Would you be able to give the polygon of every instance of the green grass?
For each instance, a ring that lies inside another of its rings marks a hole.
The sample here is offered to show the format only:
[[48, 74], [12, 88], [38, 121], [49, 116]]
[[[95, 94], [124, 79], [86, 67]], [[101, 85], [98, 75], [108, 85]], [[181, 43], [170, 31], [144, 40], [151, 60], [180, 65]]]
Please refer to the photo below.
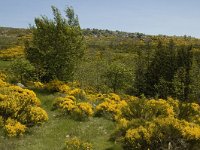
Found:
[[110, 141], [109, 140], [110, 134], [112, 134], [115, 128], [115, 124], [111, 121], [107, 120], [103, 118], [91, 118], [90, 120], [82, 122], [73, 120], [66, 117], [60, 116], [58, 112], [54, 111], [51, 111], [52, 100], [56, 97], [50, 93], [40, 92], [36, 91], [37, 95], [41, 100], [43, 108], [48, 112], [49, 118], [48, 122], [39, 127], [35, 127], [31, 128], [29, 132], [22, 137], [16, 138], [6, 138], [3, 136], [0, 137], [0, 150], [64, 150], [64, 143], [67, 136], [76, 136], [80, 138], [85, 141], [91, 142], [93, 145], [95, 150], [121, 150], [120, 145], [117, 145]]

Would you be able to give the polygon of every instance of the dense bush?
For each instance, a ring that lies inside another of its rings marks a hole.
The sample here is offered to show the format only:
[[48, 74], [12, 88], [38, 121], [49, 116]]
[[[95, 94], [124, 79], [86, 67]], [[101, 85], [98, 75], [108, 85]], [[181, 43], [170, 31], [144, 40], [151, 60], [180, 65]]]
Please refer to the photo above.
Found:
[[63, 113], [69, 115], [70, 115], [73, 109], [75, 109], [76, 105], [76, 101], [75, 97], [71, 96], [67, 96], [65, 97], [60, 97], [56, 98], [54, 103], [53, 104], [53, 109], [58, 109], [62, 110]]
[[57, 80], [53, 80], [49, 82], [45, 85], [45, 88], [51, 92], [58, 92], [63, 88], [61, 87], [65, 84], [61, 81]]
[[26, 130], [26, 126], [15, 120], [8, 118], [5, 124], [5, 128], [6, 134], [10, 137], [18, 136], [22, 135], [25, 131]]
[[166, 100], [160, 99], [157, 100], [153, 99], [148, 100], [144, 98], [130, 97], [128, 95], [129, 99], [127, 101], [128, 105], [122, 111], [121, 118], [117, 119], [118, 125], [118, 129], [114, 136], [115, 139], [123, 143], [124, 149], [140, 149], [138, 150], [147, 149], [191, 149], [195, 146], [199, 146], [198, 144], [200, 141], [200, 132], [199, 115], [200, 117], [199, 105], [194, 103], [182, 103], [172, 99], [171, 97]]
[[73, 73], [78, 62], [83, 55], [85, 46], [84, 45], [84, 38], [81, 31], [79, 24], [78, 18], [75, 14], [73, 9], [69, 6], [65, 11], [66, 17], [63, 17], [60, 12], [56, 7], [52, 6], [52, 10], [54, 17], [53, 19], [49, 19], [46, 17], [41, 17], [35, 18], [35, 26], [31, 27], [33, 38], [26, 42], [25, 49], [26, 58], [31, 62], [35, 68], [40, 80], [44, 82], [48, 82], [52, 80], [57, 79], [64, 81], [69, 81], [73, 80]]
[[15, 136], [20, 135], [24, 132], [25, 132], [26, 127], [30, 127], [34, 125], [38, 125], [48, 120], [48, 116], [45, 110], [43, 110], [40, 106], [40, 101], [36, 96], [36, 95], [33, 91], [9, 84], [5, 82], [0, 79], [0, 115], [3, 119], [5, 123], [5, 129], [8, 136]]
[[37, 79], [38, 78], [34, 75], [35, 73], [35, 69], [33, 65], [31, 65], [29, 61], [25, 59], [21, 59], [23, 58], [19, 59], [16, 59], [11, 63], [10, 72], [11, 73], [13, 77], [12, 76], [12, 80], [15, 80], [17, 82], [25, 83], [25, 81]]
[[79, 102], [81, 103], [77, 103], [76, 108], [74, 110], [74, 117], [80, 120], [84, 120], [86, 118], [93, 116], [93, 112], [94, 114], [92, 107], [92, 105], [87, 102]]
[[20, 46], [17, 46], [3, 50], [0, 51], [0, 59], [5, 60], [9, 60], [17, 58], [21, 58], [24, 57], [24, 47]]
[[75, 137], [69, 137], [65, 142], [65, 149], [68, 150], [93, 150], [93, 147], [91, 143], [85, 142], [80, 140], [79, 138]]
[[[112, 120], [116, 122], [117, 126], [116, 132], [113, 134], [112, 138], [118, 142], [122, 143], [124, 149], [130, 150], [131, 149], [136, 149], [140, 150], [147, 149], [172, 149], [183, 150], [192, 149], [199, 146], [200, 138], [200, 124], [199, 120], [200, 116], [200, 106], [195, 103], [184, 103], [179, 101], [172, 98], [162, 99], [148, 99], [144, 97], [140, 98], [132, 96], [126, 95], [121, 96], [114, 93], [105, 94], [97, 93], [99, 94], [90, 92], [89, 94], [80, 88], [72, 87], [66, 84], [62, 84], [57, 88], [60, 93], [64, 94], [63, 97], [58, 97], [54, 104], [54, 108], [60, 110], [65, 114], [70, 115], [72, 118], [80, 120], [87, 118], [93, 115], [93, 110], [96, 117], [105, 117]], [[82, 96], [79, 94], [82, 93]]]
[[180, 106], [180, 113], [179, 117], [182, 119], [184, 119], [188, 121], [196, 123], [200, 125], [200, 108], [199, 104], [193, 103], [182, 103]]
[[93, 109], [91, 104], [87, 102], [77, 102], [76, 98], [73, 96], [68, 96], [64, 97], [58, 97], [55, 101], [53, 105], [53, 108], [56, 109], [60, 110], [62, 112], [66, 115], [70, 116], [75, 119], [80, 120], [84, 120], [93, 115]]
[[121, 110], [123, 110], [121, 109], [127, 106], [127, 105], [126, 101], [121, 99], [117, 94], [111, 93], [107, 95], [104, 95], [104, 101], [96, 106], [96, 116], [103, 116], [109, 119], [112, 119], [117, 120], [122, 114]]
[[[169, 104], [166, 100], [160, 99], [157, 100], [153, 99], [148, 100], [146, 99], [140, 99], [136, 97], [132, 97], [132, 96], [127, 100], [128, 102], [128, 106], [123, 111], [123, 115], [128, 119], [138, 118], [142, 119], [151, 120], [158, 117], [162, 118], [165, 117], [173, 117], [176, 115], [174, 111], [174, 107]], [[177, 100], [176, 102], [178, 103]]]
[[123, 139], [124, 147], [124, 149], [177, 149], [192, 149], [192, 147], [200, 142], [200, 126], [197, 125], [192, 123], [187, 122], [183, 120], [179, 120], [174, 118], [158, 118], [151, 122], [147, 122], [143, 125], [138, 125], [138, 126], [134, 128], [130, 128], [127, 130]]

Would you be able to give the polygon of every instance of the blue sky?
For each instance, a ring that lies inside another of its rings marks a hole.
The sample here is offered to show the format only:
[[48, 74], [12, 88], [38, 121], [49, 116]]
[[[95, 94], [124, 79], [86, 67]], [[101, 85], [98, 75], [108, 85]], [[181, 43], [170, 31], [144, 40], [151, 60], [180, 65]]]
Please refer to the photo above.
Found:
[[41, 15], [45, 15], [52, 18], [51, 5], [55, 5], [57, 7], [62, 11], [64, 10], [66, 6], [73, 6], [76, 14], [78, 14], [80, 23], [82, 28], [94, 28], [116, 30], [132, 32], [141, 32], [141, 33], [157, 35], [157, 34], [176, 35], [189, 35], [200, 38], [200, 0], [0, 0], [0, 26], [19, 27], [24, 28], [28, 28], [30, 24], [34, 25], [34, 18]]

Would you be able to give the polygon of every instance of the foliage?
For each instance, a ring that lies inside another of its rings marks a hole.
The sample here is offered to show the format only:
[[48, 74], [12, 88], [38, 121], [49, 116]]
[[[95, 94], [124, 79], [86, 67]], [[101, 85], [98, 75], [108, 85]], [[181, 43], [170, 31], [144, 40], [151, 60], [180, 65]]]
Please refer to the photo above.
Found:
[[192, 122], [196, 123], [200, 125], [200, 108], [199, 104], [193, 103], [181, 103], [180, 108], [180, 112], [179, 117], [182, 119], [184, 119], [190, 122]]
[[3, 72], [0, 72], [0, 80], [5, 81], [7, 77]]
[[114, 63], [112, 64], [111, 64], [109, 68], [105, 74], [106, 82], [104, 83], [108, 85], [108, 87], [109, 87], [114, 91], [112, 92], [116, 92], [120, 90], [121, 89], [127, 88], [127, 85], [130, 81], [131, 83], [131, 71], [126, 68], [125, 67], [123, 64], [119, 63]]
[[124, 149], [186, 149], [191, 149], [199, 143], [200, 139], [200, 125], [199, 121], [200, 111], [200, 106], [195, 103], [183, 103], [173, 99], [169, 97], [167, 100], [161, 99], [156, 100], [154, 99], [147, 100], [144, 96], [142, 99], [136, 97], [128, 96], [127, 103], [127, 107], [123, 108], [121, 116], [117, 119], [118, 125], [118, 129], [114, 136], [117, 141], [122, 141]]
[[[199, 120], [200, 112], [200, 106], [195, 103], [184, 103], [179, 101], [172, 98], [165, 99], [147, 99], [144, 97], [140, 98], [132, 96], [124, 95], [123, 98], [115, 93], [105, 94], [98, 94], [94, 93], [86, 94], [86, 102], [81, 102], [77, 103], [77, 99], [74, 97], [69, 95], [65, 97], [59, 97], [54, 104], [54, 107], [62, 111], [76, 119], [80, 120], [82, 118], [88, 117], [90, 112], [91, 106], [87, 108], [85, 106], [89, 104], [88, 102], [92, 103], [96, 107], [93, 107], [96, 116], [102, 116], [115, 121], [118, 125], [117, 130], [113, 136], [115, 140], [123, 144], [123, 149], [160, 149], [164, 148], [183, 149], [190, 149], [197, 146], [200, 140], [200, 124]], [[80, 89], [72, 92], [69, 87], [66, 94], [73, 93], [79, 93]], [[81, 103], [84, 107], [80, 108]]]
[[0, 59], [5, 60], [12, 60], [18, 58], [23, 58], [24, 56], [24, 47], [20, 46], [16, 46], [11, 48], [1, 50], [0, 53]]
[[86, 102], [81, 102], [77, 104], [75, 109], [74, 112], [73, 116], [79, 120], [84, 120], [86, 118], [93, 116], [93, 112], [94, 113], [92, 108], [91, 104], [90, 104]]
[[[62, 139], [67, 132], [73, 133], [72, 129], [77, 133], [84, 137], [89, 136], [85, 139], [93, 139], [100, 130], [101, 138], [96, 140], [97, 148], [102, 141], [106, 141], [109, 136], [101, 126], [90, 121], [98, 120], [105, 124], [111, 120], [113, 121], [113, 125], [109, 132], [113, 131], [114, 125], [117, 125], [117, 130], [113, 136], [116, 142], [122, 143], [124, 149], [192, 149], [199, 146], [200, 116], [200, 109], [199, 104], [191, 102], [199, 100], [199, 85], [200, 81], [199, 74], [200, 63], [199, 54], [200, 44], [199, 40], [191, 37], [183, 37], [153, 36], [136, 33], [126, 33], [117, 31], [97, 30], [84, 30], [87, 47], [83, 61], [80, 65], [76, 64], [79, 56], [70, 57], [78, 46], [73, 44], [82, 44], [82, 36], [77, 20], [72, 9], [68, 9], [66, 22], [67, 26], [64, 30], [55, 25], [59, 19], [59, 12], [54, 8], [55, 20], [50, 20], [44, 17], [35, 19], [37, 23], [33, 30], [33, 39], [26, 45], [27, 55], [36, 68], [36, 72], [39, 79], [46, 82], [52, 80], [48, 83], [36, 82], [32, 83], [39, 95], [47, 90], [39, 91], [42, 89], [48, 89], [48, 97], [57, 97], [53, 107], [71, 118], [70, 119], [57, 117], [57, 111], [50, 112], [51, 121], [47, 126], [48, 128], [44, 131], [38, 128], [39, 132], [35, 132], [35, 139], [40, 134], [40, 139], [51, 146], [51, 141], [56, 141], [56, 144], [63, 142]], [[47, 113], [40, 107], [40, 103], [36, 96], [29, 90], [20, 88], [5, 82], [6, 75], [0, 73], [0, 122], [9, 136], [18, 136], [22, 134], [30, 127], [35, 125], [39, 125], [47, 120]], [[2, 59], [15, 59], [15, 57], [23, 57], [23, 53], [19, 52], [16, 47], [5, 49], [1, 49], [0, 56], [3, 54]], [[143, 94], [149, 98], [115, 94], [108, 92], [113, 91], [122, 93], [130, 89], [129, 93], [139, 96]], [[62, 80], [66, 77], [69, 81], [74, 73], [77, 84], [59, 81], [58, 79]], [[73, 67], [63, 71], [60, 71], [64, 65], [71, 65], [67, 62], [74, 63]], [[48, 109], [52, 101], [48, 99], [41, 103]], [[1, 67], [6, 69], [6, 64], [11, 61], [2, 61]], [[77, 141], [71, 134], [67, 140]], [[71, 50], [68, 54], [64, 54], [66, 47]], [[65, 19], [60, 18], [60, 22], [61, 27]], [[83, 123], [81, 120], [89, 118], [91, 119]], [[35, 143], [43, 143], [31, 138], [29, 140], [35, 140]], [[72, 45], [69, 45], [64, 41], [70, 41]], [[74, 42], [76, 37], [78, 37], [79, 42]], [[45, 58], [45, 63], [41, 63], [42, 58]], [[103, 117], [110, 119], [106, 120], [98, 117]], [[60, 53], [57, 48], [61, 49], [63, 53]], [[65, 33], [72, 34], [65, 37]], [[62, 67], [59, 62], [64, 62]], [[46, 70], [46, 68], [52, 69], [53, 71]], [[85, 131], [90, 132], [90, 137]], [[35, 149], [39, 148], [44, 147], [40, 145]], [[60, 56], [68, 56], [65, 59]], [[181, 102], [184, 100], [188, 100], [188, 102]], [[83, 126], [80, 130], [78, 126]], [[52, 133], [52, 129], [57, 130]], [[16, 143], [11, 141], [11, 145]], [[91, 117], [94, 115], [99, 118]], [[5, 46], [0, 44], [1, 48]], [[61, 43], [65, 43], [63, 47]], [[177, 98], [182, 101], [175, 100]]]
[[50, 81], [51, 82], [45, 84], [44, 87], [51, 92], [59, 92], [64, 94], [73, 96], [78, 100], [84, 100], [86, 98], [86, 94], [85, 91], [77, 87], [78, 86], [77, 84], [79, 83], [73, 82], [65, 83], [61, 81], [57, 80], [54, 80]]
[[44, 88], [44, 84], [38, 81], [34, 82], [33, 83], [34, 88], [39, 89], [43, 89]]
[[3, 127], [4, 123], [3, 117], [1, 115], [0, 117], [0, 128]]
[[65, 145], [67, 146], [65, 146], [66, 150], [93, 150], [93, 147], [91, 143], [81, 141], [79, 138], [75, 137], [70, 137], [65, 141]]
[[70, 115], [70, 114], [76, 106], [75, 102], [75, 98], [71, 96], [66, 96], [68, 97], [60, 97], [56, 98], [54, 103], [53, 104], [53, 109], [61, 109], [65, 114]]
[[31, 80], [31, 78], [34, 78], [34, 73], [35, 69], [34, 67], [28, 60], [24, 59], [16, 59], [16, 60], [12, 62], [11, 66], [10, 70], [11, 68], [11, 73], [12, 73], [15, 79], [15, 81], [16, 79], [18, 83], [19, 82], [23, 83], [28, 80]]
[[[167, 47], [163, 46], [163, 44], [160, 40], [150, 64], [149, 65], [147, 69], [145, 77], [146, 79], [146, 86], [145, 90], [146, 90], [144, 94], [146, 95], [155, 96], [157, 93], [160, 97], [165, 98], [167, 98], [167, 96], [172, 96], [172, 91], [173, 91], [171, 82], [172, 82], [176, 69], [176, 57], [175, 52], [176, 54], [176, 48], [173, 42], [174, 41], [170, 41]], [[165, 89], [162, 91], [160, 90]]]
[[122, 114], [121, 110], [125, 107], [127, 106], [127, 105], [126, 101], [122, 100], [121, 99], [117, 94], [112, 93], [110, 94], [106, 97], [105, 95], [105, 97], [102, 103], [101, 103], [96, 106], [96, 116], [103, 116], [109, 119], [117, 120]]
[[200, 140], [200, 126], [185, 121], [181, 121], [177, 119], [171, 118], [163, 118], [161, 119], [156, 119], [152, 122], [147, 123], [143, 126], [139, 126], [135, 128], [131, 129], [131, 128], [127, 130], [124, 139], [124, 149], [191, 149], [194, 144], [198, 144]]
[[25, 131], [25, 127], [30, 127], [34, 125], [38, 125], [48, 120], [48, 116], [45, 110], [43, 110], [40, 106], [40, 101], [36, 96], [36, 94], [32, 91], [27, 89], [23, 89], [20, 87], [12, 85], [1, 80], [0, 81], [0, 116], [2, 116], [4, 120], [8, 120], [7, 124], [6, 122], [5, 124], [5, 128], [9, 136], [16, 136], [21, 134]]
[[25, 49], [27, 58], [35, 67], [39, 77], [43, 82], [48, 82], [52, 80], [57, 79], [64, 81], [68, 80], [72, 80], [73, 78], [74, 69], [79, 60], [82, 56], [84, 47], [82, 33], [77, 18], [74, 14], [74, 10], [72, 8], [68, 8], [65, 10], [66, 14], [66, 19], [62, 17], [60, 12], [56, 7], [52, 6], [53, 16], [54, 14], [54, 20], [51, 20], [44, 16], [35, 19], [35, 25], [37, 26], [32, 28], [33, 35], [33, 39], [26, 43]]
[[60, 112], [62, 112], [66, 115], [68, 115], [72, 117], [73, 119], [78, 120], [84, 120], [92, 116], [93, 116], [93, 110], [91, 104], [87, 102], [77, 102], [76, 98], [75, 97], [71, 95], [72, 96], [60, 97], [56, 98], [54, 103], [53, 105], [53, 109], [57, 109], [62, 111]]
[[28, 120], [28, 124], [34, 125], [38, 124], [42, 124], [44, 122], [48, 120], [48, 116], [46, 112], [46, 111], [39, 107], [35, 106], [31, 107], [28, 113], [28, 116], [29, 120], [27, 119]]
[[53, 80], [49, 82], [45, 85], [45, 87], [46, 89], [52, 92], [58, 92], [61, 91], [59, 90], [63, 88], [62, 85], [65, 84], [61, 81], [57, 80]]
[[8, 118], [5, 124], [5, 128], [6, 134], [10, 137], [18, 136], [22, 135], [25, 131], [26, 130], [26, 126], [17, 121], [10, 118]]

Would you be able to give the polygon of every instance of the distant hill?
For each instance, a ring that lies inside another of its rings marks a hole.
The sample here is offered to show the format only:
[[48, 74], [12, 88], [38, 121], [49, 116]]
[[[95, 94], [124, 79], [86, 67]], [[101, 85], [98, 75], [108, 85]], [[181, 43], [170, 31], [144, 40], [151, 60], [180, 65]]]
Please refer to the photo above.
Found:
[[5, 49], [11, 47], [15, 45], [17, 45], [17, 42], [18, 44], [20, 38], [29, 33], [30, 33], [30, 30], [26, 29], [15, 28], [5, 27], [0, 27], [0, 49]]
[[[89, 48], [105, 49], [109, 48], [114, 50], [126, 51], [126, 52], [131, 50], [134, 49], [139, 46], [143, 46], [149, 43], [150, 43], [150, 45], [154, 47], [159, 40], [163, 42], [163, 43], [167, 43], [170, 39], [173, 39], [177, 45], [181, 45], [183, 43], [193, 44], [194, 46], [199, 48], [200, 46], [200, 39], [195, 38], [190, 36], [178, 36], [156, 35], [148, 35], [141, 33], [138, 32], [132, 33], [120, 31], [116, 31], [97, 29], [92, 29], [86, 28], [88, 29], [83, 29], [83, 33], [86, 38], [87, 44]], [[26, 35], [31, 33], [29, 29], [18, 28], [4, 27], [0, 27], [0, 49], [4, 49], [9, 48], [15, 45], [19, 45], [19, 43], [23, 44], [22, 38]]]

